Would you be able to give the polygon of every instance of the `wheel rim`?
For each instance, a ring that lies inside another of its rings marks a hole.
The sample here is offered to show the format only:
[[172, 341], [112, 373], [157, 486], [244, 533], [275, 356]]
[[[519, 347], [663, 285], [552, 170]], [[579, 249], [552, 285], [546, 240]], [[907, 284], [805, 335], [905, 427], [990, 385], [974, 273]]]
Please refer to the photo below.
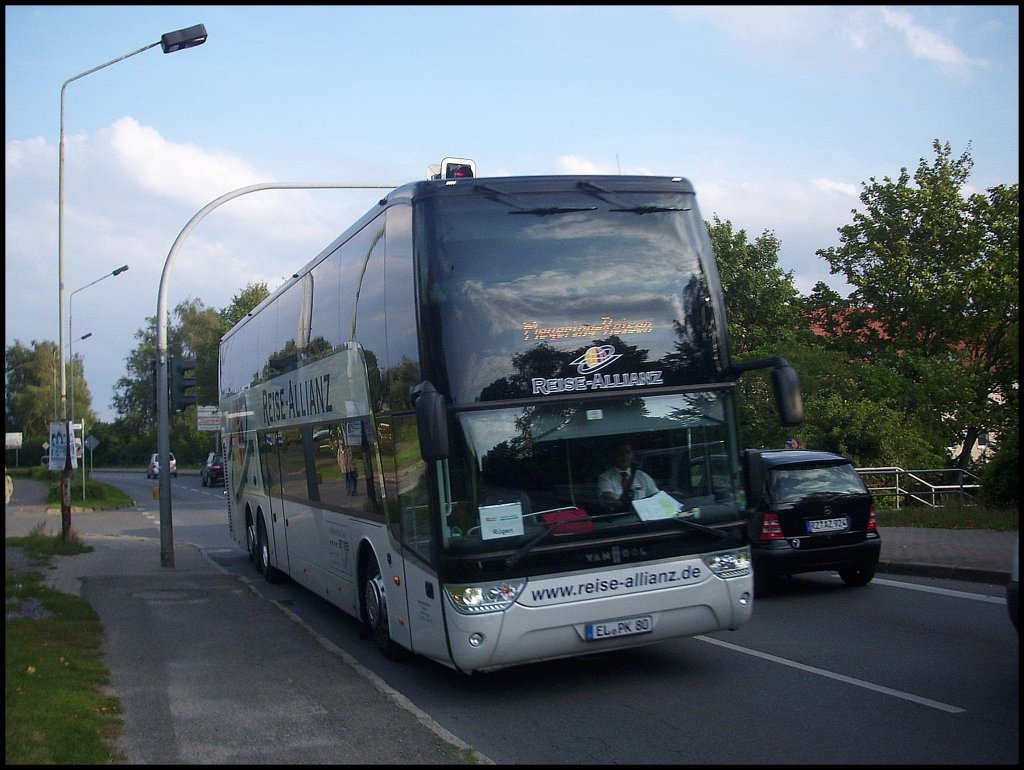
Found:
[[366, 609], [368, 624], [377, 637], [387, 630], [387, 611], [385, 585], [380, 572], [376, 571], [375, 575], [367, 580], [365, 588]]
[[261, 520], [259, 531], [260, 535], [259, 540], [259, 559], [261, 569], [265, 574], [269, 568], [269, 546], [266, 535], [266, 529]]

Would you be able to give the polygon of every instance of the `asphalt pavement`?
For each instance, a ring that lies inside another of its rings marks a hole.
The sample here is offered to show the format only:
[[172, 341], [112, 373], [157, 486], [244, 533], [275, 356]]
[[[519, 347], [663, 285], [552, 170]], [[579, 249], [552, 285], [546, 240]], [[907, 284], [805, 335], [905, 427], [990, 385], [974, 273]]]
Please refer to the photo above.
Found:
[[[266, 600], [236, 577], [226, 573], [192, 544], [175, 543], [173, 567], [161, 567], [160, 538], [91, 534], [116, 531], [117, 512], [74, 512], [73, 531], [95, 550], [79, 555], [53, 558], [43, 577], [51, 588], [85, 598], [97, 613], [104, 629], [104, 657], [111, 674], [110, 692], [122, 701], [124, 727], [116, 748], [128, 764], [492, 764], [342, 650], [314, 632], [286, 608]], [[6, 536], [24, 536], [40, 525], [47, 535], [61, 532], [60, 510], [46, 510], [46, 484], [17, 478], [5, 517]], [[27, 571], [31, 567], [19, 548], [5, 548], [5, 566]]]
[[[195, 545], [175, 543], [174, 567], [161, 567], [160, 538], [88, 533], [115, 532], [116, 512], [76, 512], [75, 531], [94, 551], [82, 555], [54, 558], [45, 575], [46, 583], [57, 590], [86, 598], [100, 617], [105, 633], [105, 659], [112, 676], [110, 689], [123, 703], [124, 728], [117, 747], [125, 762], [136, 764], [494, 764], [441, 726], [345, 652], [317, 634], [283, 606], [264, 599], [239, 578], [228, 574]], [[883, 527], [879, 573], [917, 575], [1005, 585], [1009, 579], [1018, 532]], [[60, 510], [47, 509], [47, 487], [42, 483], [18, 478], [5, 512], [5, 536], [23, 536], [40, 526], [48, 535], [61, 532]], [[19, 549], [5, 548], [5, 566], [24, 570], [30, 567]]]

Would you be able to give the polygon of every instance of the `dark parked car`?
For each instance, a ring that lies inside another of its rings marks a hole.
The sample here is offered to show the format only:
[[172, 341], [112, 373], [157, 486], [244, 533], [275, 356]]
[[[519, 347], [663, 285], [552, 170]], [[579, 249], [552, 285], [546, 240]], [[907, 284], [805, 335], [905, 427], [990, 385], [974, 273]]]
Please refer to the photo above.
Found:
[[882, 544], [876, 524], [876, 509], [870, 492], [850, 461], [833, 453], [808, 450], [745, 450], [743, 457], [743, 473], [750, 519], [749, 527], [756, 592], [761, 592], [774, 579], [799, 573], [835, 570], [848, 586], [864, 586], [874, 578]]
[[201, 485], [205, 487], [224, 483], [224, 467], [222, 455], [211, 451], [202, 465], [200, 471]]

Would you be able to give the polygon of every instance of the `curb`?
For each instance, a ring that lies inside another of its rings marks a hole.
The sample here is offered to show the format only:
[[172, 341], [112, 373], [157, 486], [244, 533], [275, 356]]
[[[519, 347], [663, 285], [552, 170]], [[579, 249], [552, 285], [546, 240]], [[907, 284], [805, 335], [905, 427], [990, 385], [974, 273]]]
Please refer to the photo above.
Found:
[[969, 582], [987, 583], [1004, 586], [1010, 582], [1010, 573], [1007, 572], [948, 566], [890, 562], [880, 561], [876, 569], [876, 573], [895, 574], [911, 576], [951, 579]]

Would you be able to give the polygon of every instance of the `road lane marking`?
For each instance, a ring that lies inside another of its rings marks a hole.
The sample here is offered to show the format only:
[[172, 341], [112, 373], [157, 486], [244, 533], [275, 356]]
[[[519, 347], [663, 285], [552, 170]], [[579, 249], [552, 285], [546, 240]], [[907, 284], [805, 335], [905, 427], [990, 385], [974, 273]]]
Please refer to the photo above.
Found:
[[698, 635], [694, 638], [733, 650], [814, 674], [917, 703], [932, 708], [949, 713], [964, 713], [965, 709], [871, 683], [864, 680], [857, 679], [793, 661], [702, 635]]
[[1005, 604], [1006, 600], [1005, 596], [1001, 597], [996, 597], [970, 592], [966, 592], [918, 584], [882, 579], [876, 577], [873, 582], [884, 585], [900, 588], [938, 594], [996, 604]]

